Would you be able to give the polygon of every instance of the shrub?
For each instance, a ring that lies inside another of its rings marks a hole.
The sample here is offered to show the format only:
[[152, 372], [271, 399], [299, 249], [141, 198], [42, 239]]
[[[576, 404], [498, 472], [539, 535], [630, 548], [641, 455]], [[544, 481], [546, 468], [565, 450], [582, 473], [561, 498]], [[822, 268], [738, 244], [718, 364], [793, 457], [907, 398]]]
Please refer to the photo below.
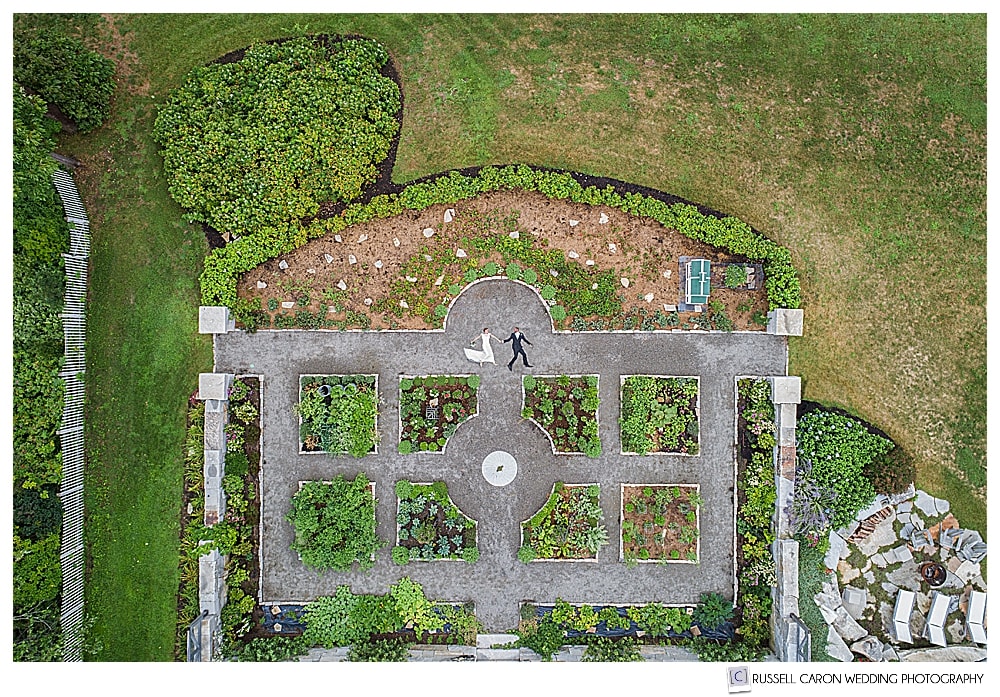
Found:
[[522, 277], [522, 272], [521, 268], [517, 263], [511, 262], [506, 266], [505, 270], [505, 274], [509, 279], [514, 280], [518, 280]]
[[559, 322], [565, 319], [567, 317], [565, 308], [559, 305], [557, 305], [550, 308], [550, 313], [552, 318], [555, 322]]
[[13, 540], [13, 602], [15, 607], [28, 607], [53, 600], [58, 596], [62, 580], [59, 551], [60, 538], [58, 533], [54, 533], [35, 541], [22, 538], [15, 534]]
[[233, 475], [241, 478], [247, 474], [249, 467], [249, 461], [243, 449], [235, 451], [227, 451], [225, 458], [225, 473], [228, 475]]
[[897, 446], [886, 453], [876, 457], [864, 468], [864, 476], [870, 480], [877, 493], [896, 494], [902, 493], [915, 481], [916, 471], [913, 460], [902, 448]]
[[556, 288], [551, 285], [547, 284], [541, 288], [540, 294], [543, 300], [551, 300], [555, 297], [556, 293]]
[[643, 660], [639, 652], [637, 640], [631, 637], [625, 637], [618, 639], [613, 639], [605, 637], [597, 637], [589, 642], [581, 660], [585, 662], [642, 662]]
[[408, 564], [410, 560], [410, 552], [408, 548], [401, 546], [394, 546], [391, 553], [392, 562], [400, 566], [404, 566]]
[[15, 33], [13, 73], [15, 82], [36, 92], [47, 101], [54, 104], [75, 123], [82, 133], [86, 133], [101, 125], [110, 113], [110, 102], [114, 89], [114, 63], [101, 55], [88, 49], [77, 39], [46, 31], [37, 33]]
[[462, 550], [462, 559], [469, 564], [473, 564], [477, 562], [479, 558], [480, 553], [478, 547], [467, 547]]
[[701, 593], [701, 604], [696, 607], [692, 618], [694, 623], [708, 629], [715, 629], [725, 622], [733, 617], [733, 605], [719, 593]]
[[14, 487], [13, 500], [13, 522], [16, 534], [23, 539], [37, 541], [54, 533], [59, 533], [62, 520], [62, 507], [61, 500], [57, 495], [55, 485], [47, 485], [39, 490], [30, 490], [19, 487]]
[[550, 615], [545, 615], [536, 626], [527, 625], [528, 629], [518, 629], [519, 638], [515, 646], [531, 649], [541, 657], [543, 661], [550, 661], [554, 653], [558, 652], [563, 643], [564, 633], [562, 628], [552, 620]]
[[726, 266], [725, 281], [726, 287], [731, 288], [735, 288], [747, 284], [747, 273], [744, 264], [730, 264]]
[[398, 132], [399, 89], [393, 81], [379, 73], [389, 58], [384, 48], [374, 41], [359, 38], [331, 41], [328, 47], [305, 36], [278, 43], [257, 44], [248, 48], [240, 61], [195, 68], [159, 111], [153, 133], [161, 147], [171, 195], [189, 211], [189, 219], [203, 222], [220, 231], [237, 231], [253, 242], [262, 229], [315, 215], [321, 202], [350, 201], [359, 197], [364, 188], [377, 178], [377, 164], [386, 158], [392, 140]]
[[524, 563], [529, 563], [537, 557], [535, 550], [529, 545], [524, 545], [519, 548], [517, 555], [518, 560]]
[[366, 639], [353, 644], [349, 650], [347, 660], [351, 662], [406, 662], [409, 656], [408, 652], [410, 644], [400, 639]]
[[734, 662], [759, 661], [763, 659], [765, 652], [764, 648], [744, 642], [735, 641], [719, 642], [701, 637], [697, 637], [691, 641], [690, 646], [698, 656], [700, 662]]
[[522, 280], [523, 280], [530, 285], [532, 285], [536, 283], [538, 279], [538, 275], [534, 270], [529, 268], [525, 270], [522, 275]]
[[481, 376], [477, 375], [471, 375], [465, 380], [468, 386], [473, 389], [478, 389], [481, 383]]
[[408, 440], [402, 440], [398, 446], [398, 450], [399, 454], [407, 455], [411, 453], [413, 449], [412, 443]]
[[309, 642], [302, 637], [292, 637], [274, 636], [276, 637], [256, 638], [251, 640], [237, 649], [233, 656], [239, 662], [273, 662], [284, 661], [299, 655], [306, 654], [310, 647]]
[[339, 475], [331, 482], [305, 482], [302, 487], [292, 498], [292, 506], [286, 518], [295, 530], [295, 539], [290, 547], [301, 556], [304, 565], [321, 570], [349, 571], [355, 562], [362, 569], [369, 569], [373, 564], [372, 555], [386, 543], [377, 538], [375, 530], [375, 499], [372, 495], [367, 478], [360, 472], [352, 482]]

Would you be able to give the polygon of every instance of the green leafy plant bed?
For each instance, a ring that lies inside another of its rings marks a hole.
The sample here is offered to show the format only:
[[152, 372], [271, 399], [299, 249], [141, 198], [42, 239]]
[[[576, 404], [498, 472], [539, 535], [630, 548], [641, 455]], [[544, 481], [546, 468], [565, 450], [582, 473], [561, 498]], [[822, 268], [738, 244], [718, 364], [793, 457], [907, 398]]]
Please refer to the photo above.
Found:
[[375, 485], [360, 472], [352, 482], [339, 475], [333, 481], [319, 482], [300, 482], [300, 489], [292, 498], [292, 506], [285, 519], [293, 526], [295, 538], [291, 546], [306, 566], [322, 570], [349, 571], [356, 562], [363, 571], [373, 565], [375, 552], [386, 544], [376, 536], [375, 505]]
[[622, 414], [620, 419], [622, 452], [644, 455], [653, 452], [664, 452], [694, 455], [699, 454], [699, 377], [632, 376], [621, 376], [621, 396]]
[[299, 403], [294, 407], [300, 418], [300, 453], [326, 452], [331, 455], [347, 454], [358, 457], [377, 451], [378, 438], [377, 423], [377, 375], [301, 375]]
[[699, 512], [702, 502], [698, 485], [628, 485], [622, 484], [621, 560], [631, 566], [637, 562], [698, 563], [700, 548]]
[[522, 380], [523, 392], [523, 403], [522, 416], [535, 422], [547, 435], [551, 441], [554, 454], [585, 454], [590, 457], [599, 457], [602, 451], [598, 431], [598, 375], [578, 376], [537, 376], [525, 375]]
[[478, 560], [479, 552], [477, 545], [477, 523], [459, 510], [450, 497], [445, 482], [440, 481], [429, 484], [415, 484], [403, 479], [396, 483], [397, 507], [397, 546], [393, 549], [392, 556], [394, 562], [402, 566], [411, 561], [462, 560], [472, 563]]
[[598, 484], [578, 484], [568, 485], [557, 481], [548, 500], [536, 514], [522, 524], [521, 533], [521, 546], [517, 557], [523, 562], [551, 560], [597, 561], [599, 549], [608, 543], [608, 531], [602, 523], [603, 513], [599, 503], [600, 488]]
[[477, 393], [480, 382], [479, 375], [450, 376], [427, 376], [403, 377], [400, 381], [400, 399], [399, 404], [400, 434], [399, 453], [404, 454], [427, 451], [443, 451], [449, 438], [455, 433], [459, 425], [478, 413]]
[[[775, 443], [774, 410], [769, 382], [764, 378], [745, 377], [737, 379], [737, 558], [739, 595], [738, 600], [737, 632], [749, 647], [766, 646], [770, 638], [771, 589], [776, 582], [775, 562], [770, 547], [774, 539], [772, 528], [776, 495], [774, 479], [773, 450]], [[825, 642], [825, 637], [813, 637], [814, 642]]]

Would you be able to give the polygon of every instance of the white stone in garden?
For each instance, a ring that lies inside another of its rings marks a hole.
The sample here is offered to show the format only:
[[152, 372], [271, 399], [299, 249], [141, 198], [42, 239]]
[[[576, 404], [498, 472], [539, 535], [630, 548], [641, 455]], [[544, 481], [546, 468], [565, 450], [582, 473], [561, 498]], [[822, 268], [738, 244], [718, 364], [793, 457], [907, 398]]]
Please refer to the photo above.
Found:
[[337, 287], [341, 290], [347, 290], [347, 285], [346, 283], [343, 279], [338, 282]]
[[327, 253], [323, 255], [326, 262], [328, 264], [333, 262], [334, 258], [333, 256]]
[[664, 304], [663, 307], [665, 312], [676, 312], [677, 309], [676, 305], [668, 304]]
[[595, 290], [597, 290], [599, 286], [599, 284], [597, 283], [593, 283], [592, 285], [592, 289]]
[[267, 283], [263, 281], [259, 280], [258, 282], [257, 280], [256, 287], [259, 289], [264, 289], [267, 287]]
[[295, 303], [292, 301], [283, 301], [281, 304], [282, 307], [286, 309], [290, 309], [294, 307]]
[[969, 663], [985, 660], [987, 655], [986, 649], [967, 646], [952, 646], [945, 648], [939, 648], [917, 649], [903, 652], [899, 652], [901, 662], [946, 662], [951, 663], [958, 662]]
[[936, 513], [935, 499], [931, 496], [922, 490], [917, 490], [914, 504], [925, 516], [930, 517], [934, 516]]
[[963, 583], [968, 583], [973, 578], [980, 575], [980, 564], [966, 560], [961, 563], [954, 573]]
[[425, 260], [429, 262], [433, 260], [432, 256], [428, 254], [424, 254], [423, 256]]
[[467, 257], [467, 253], [463, 249], [459, 248], [457, 248], [455, 254], [457, 258], [465, 258]]
[[609, 218], [607, 214], [601, 211], [600, 216], [599, 223], [602, 224], [606, 224], [609, 222]]
[[875, 577], [873, 571], [868, 571], [863, 574], [863, 578], [870, 584], [875, 583]]
[[449, 208], [444, 212], [443, 221], [446, 223], [450, 222], [454, 219], [455, 213], [455, 209]]
[[433, 236], [435, 232], [433, 228], [428, 227], [423, 230], [423, 234], [425, 238], [429, 238]]
[[409, 307], [408, 303], [404, 300], [399, 301], [399, 306], [404, 309], [408, 309]]
[[627, 278], [622, 277], [620, 280], [622, 287], [627, 288], [628, 288], [630, 284], [630, 280]]
[[617, 247], [615, 243], [608, 243], [607, 248], [608, 246], [608, 251], [613, 254], [617, 252]]
[[586, 260], [585, 264], [588, 266], [594, 266], [596, 262], [593, 260]]
[[831, 624], [840, 636], [847, 641], [855, 641], [867, 635], [867, 631], [850, 615], [845, 607], [842, 605], [836, 611], [836, 618]]
[[829, 656], [843, 662], [853, 662], [854, 656], [850, 649], [844, 641], [831, 625], [828, 630], [827, 643], [826, 650]]
[[360, 234], [357, 241], [359, 244], [368, 240], [368, 235], [366, 234]]
[[571, 219], [569, 221], [569, 226], [574, 227], [578, 225], [580, 221]]
[[558, 277], [558, 271], [554, 269], [550, 269], [549, 272], [552, 277]]
[[398, 248], [401, 244], [401, 240], [400, 242], [399, 238], [394, 238], [393, 241], [394, 246]]
[[350, 265], [353, 265], [357, 263], [357, 259], [355, 255], [351, 254], [348, 257], [348, 261]]
[[570, 250], [567, 255], [568, 257], [572, 259], [576, 259], [580, 256], [576, 251], [572, 250]]
[[671, 278], [672, 274], [672, 270], [668, 269], [662, 272], [664, 273], [662, 274], [664, 278]]
[[289, 268], [289, 264], [284, 260], [280, 260], [278, 265], [280, 269], [284, 270]]
[[376, 260], [374, 263], [374, 268], [379, 269], [383, 268], [383, 262], [380, 260]]
[[413, 283], [417, 282], [417, 277], [409, 276], [405, 277], [407, 281]]
[[342, 243], [343, 241], [342, 236], [339, 234], [335, 234], [334, 238], [336, 243]]
[[651, 303], [655, 297], [653, 293], [652, 294], [651, 292], [644, 295], [644, 299], [647, 303]]
[[884, 569], [887, 565], [887, 561], [882, 553], [877, 553], [871, 556], [871, 561], [877, 568]]
[[363, 303], [367, 306], [371, 306], [373, 303], [373, 299], [369, 297], [364, 299]]
[[883, 660], [883, 653], [884, 647], [882, 642], [874, 636], [869, 635], [851, 645], [851, 651], [867, 659], [871, 662], [879, 662]]
[[847, 542], [835, 532], [831, 530], [829, 534], [829, 547], [824, 559], [825, 564], [828, 569], [835, 569], [843, 551], [847, 550]]
[[941, 499], [935, 499], [935, 508], [938, 516], [942, 516], [948, 513], [950, 509], [950, 504], [947, 500]]
[[519, 239], [519, 232], [517, 231], [513, 231], [508, 234], [510, 239]]
[[441, 275], [435, 280], [434, 285], [436, 286], [440, 286], [443, 284], [444, 276], [445, 275]]
[[912, 501], [905, 501], [900, 503], [896, 507], [897, 513], [908, 513], [912, 509], [913, 503]]

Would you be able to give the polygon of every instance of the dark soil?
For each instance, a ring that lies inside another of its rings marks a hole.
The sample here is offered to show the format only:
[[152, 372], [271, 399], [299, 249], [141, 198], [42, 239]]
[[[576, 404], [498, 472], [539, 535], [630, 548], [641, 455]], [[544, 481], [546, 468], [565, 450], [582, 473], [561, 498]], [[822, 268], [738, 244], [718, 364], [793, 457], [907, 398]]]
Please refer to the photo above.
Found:
[[[465, 377], [429, 376], [439, 380], [443, 377], [448, 380], [446, 385], [426, 386], [426, 377], [422, 378], [422, 383], [400, 394], [401, 426], [400, 440], [412, 442], [414, 452], [422, 450], [441, 450], [445, 446], [440, 440], [447, 440], [446, 430], [450, 426], [456, 427], [477, 413], [477, 390], [469, 386]], [[410, 412], [413, 408], [414, 394], [417, 390], [423, 390], [425, 395], [414, 412]], [[433, 426], [427, 427], [427, 422], [434, 422]], [[422, 449], [419, 444], [427, 444]], [[427, 435], [430, 428], [433, 432]]]
[[[648, 486], [625, 486], [623, 494], [623, 521], [635, 523], [640, 539], [634, 534], [626, 534], [623, 527], [623, 552], [640, 560], [695, 561], [688, 558], [689, 553], [698, 554], [697, 536], [692, 542], [683, 542], [680, 538], [680, 531], [689, 528], [699, 529], [697, 517], [694, 522], [688, 520], [680, 504], [686, 504], [688, 492], [697, 492], [696, 487], [689, 485], [653, 485]], [[654, 499], [657, 491], [676, 488], [680, 490], [680, 497], [674, 499], [661, 510]], [[657, 514], [664, 516], [661, 524], [656, 523]], [[644, 488], [652, 489], [652, 495], [646, 497]], [[662, 543], [658, 542], [660, 533], [664, 533]], [[638, 512], [644, 505], [646, 513]], [[629, 506], [633, 509], [630, 513]]]
[[[552, 439], [556, 452], [563, 453], [577, 453], [581, 451], [576, 443], [583, 435], [584, 427], [587, 421], [596, 421], [596, 412], [588, 412], [583, 409], [580, 399], [573, 397], [571, 393], [574, 388], [588, 389], [586, 377], [570, 378], [569, 386], [560, 386], [557, 378], [548, 378], [536, 377], [536, 384], [545, 386], [545, 393], [541, 397], [534, 391], [525, 390], [524, 399], [524, 407], [531, 410], [533, 419], [542, 425], [543, 412], [538, 408], [543, 399], [550, 399], [554, 402], [553, 421], [548, 426], [541, 426]], [[576, 426], [571, 430], [568, 418], [562, 411], [565, 403], [571, 404], [577, 420]], [[560, 435], [559, 428], [567, 431]]]
[[429, 510], [432, 500], [428, 497], [428, 503], [421, 512], [416, 515], [416, 519], [404, 527], [409, 534], [408, 540], [398, 541], [399, 545], [410, 549], [422, 547], [424, 543], [416, 539], [418, 532], [424, 525], [429, 524], [434, 531], [434, 538], [428, 541], [434, 545], [437, 551], [437, 540], [443, 536], [450, 539], [461, 534], [463, 540], [459, 546], [450, 541], [447, 554], [441, 555], [436, 553], [436, 558], [458, 558], [462, 549], [476, 547], [476, 525], [465, 529], [464, 525], [467, 518], [464, 516], [456, 522], [464, 526], [461, 530], [454, 526], [453, 521], [448, 521], [444, 507], [439, 504], [437, 512], [431, 517]]

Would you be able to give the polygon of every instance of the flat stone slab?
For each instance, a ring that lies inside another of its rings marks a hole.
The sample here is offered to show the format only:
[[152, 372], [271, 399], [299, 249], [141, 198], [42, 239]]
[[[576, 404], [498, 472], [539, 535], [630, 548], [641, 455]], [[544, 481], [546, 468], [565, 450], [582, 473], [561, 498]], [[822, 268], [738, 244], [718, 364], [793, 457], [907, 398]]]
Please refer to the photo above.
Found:
[[861, 619], [863, 613], [867, 602], [867, 591], [851, 586], [846, 586], [843, 591], [842, 598], [843, 604], [850, 616], [857, 620]]
[[485, 478], [492, 486], [501, 487], [508, 485], [514, 480], [517, 474], [518, 465], [513, 456], [504, 451], [493, 451], [484, 458], [482, 465], [482, 473]]
[[930, 517], [938, 515], [937, 499], [922, 490], [917, 490], [914, 504], [925, 516]]
[[824, 562], [827, 568], [832, 570], [836, 568], [840, 559], [847, 556], [848, 549], [846, 540], [833, 531], [829, 532], [829, 548], [824, 558]]
[[987, 654], [985, 649], [961, 646], [943, 648], [921, 649], [899, 652], [900, 660], [904, 662], [973, 662], [980, 661], [986, 658]]
[[850, 662], [854, 661], [854, 656], [850, 649], [843, 639], [831, 626], [828, 631], [826, 650], [831, 657], [843, 662]]
[[843, 639], [847, 641], [855, 641], [865, 636], [868, 632], [850, 615], [845, 607], [842, 606], [836, 610], [834, 621], [830, 624]]
[[476, 647], [480, 649], [487, 649], [497, 645], [505, 645], [517, 641], [519, 637], [514, 634], [477, 634]]
[[476, 649], [476, 661], [520, 661], [520, 649], [480, 649]]

